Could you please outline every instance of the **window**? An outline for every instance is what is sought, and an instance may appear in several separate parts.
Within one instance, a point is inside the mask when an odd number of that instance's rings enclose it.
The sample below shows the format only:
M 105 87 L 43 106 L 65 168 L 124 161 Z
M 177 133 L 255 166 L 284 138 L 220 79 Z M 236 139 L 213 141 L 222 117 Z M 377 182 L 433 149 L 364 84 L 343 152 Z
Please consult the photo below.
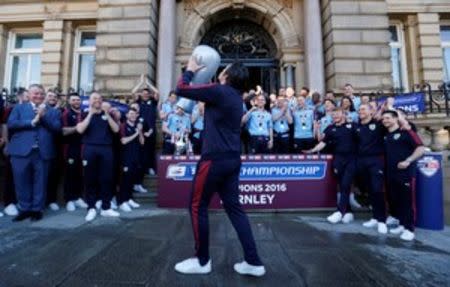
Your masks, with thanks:
M 94 31 L 86 29 L 80 29 L 77 33 L 74 52 L 74 62 L 72 79 L 72 86 L 78 91 L 82 93 L 88 93 L 94 90 L 94 85 L 95 60 L 96 42 L 96 35 Z
M 441 39 L 443 51 L 444 61 L 444 81 L 446 82 L 450 82 L 450 25 L 446 26 L 441 26 Z
M 407 74 L 403 36 L 402 25 L 400 24 L 397 24 L 389 26 L 390 38 L 390 42 L 389 44 L 391 51 L 392 77 L 394 90 L 399 91 L 405 91 L 408 89 Z
M 5 82 L 10 89 L 22 87 L 27 87 L 32 84 L 40 83 L 41 79 L 41 56 L 43 43 L 42 34 L 30 32 L 17 33 L 11 32 L 9 38 L 7 64 L 5 76 Z

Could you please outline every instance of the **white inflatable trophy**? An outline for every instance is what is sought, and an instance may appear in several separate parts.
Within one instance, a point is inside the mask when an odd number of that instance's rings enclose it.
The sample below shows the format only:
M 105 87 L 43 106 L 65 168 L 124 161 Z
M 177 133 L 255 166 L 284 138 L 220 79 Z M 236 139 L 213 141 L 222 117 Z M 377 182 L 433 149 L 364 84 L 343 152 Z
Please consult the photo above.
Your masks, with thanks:
M 211 80 L 216 74 L 220 64 L 221 60 L 219 53 L 213 48 L 209 46 L 205 45 L 199 45 L 193 50 L 192 56 L 196 59 L 198 64 L 204 66 L 203 68 L 196 72 L 192 81 L 192 84 L 208 84 Z M 192 113 L 195 102 L 191 100 L 184 98 L 180 98 L 177 105 L 183 108 L 186 113 Z

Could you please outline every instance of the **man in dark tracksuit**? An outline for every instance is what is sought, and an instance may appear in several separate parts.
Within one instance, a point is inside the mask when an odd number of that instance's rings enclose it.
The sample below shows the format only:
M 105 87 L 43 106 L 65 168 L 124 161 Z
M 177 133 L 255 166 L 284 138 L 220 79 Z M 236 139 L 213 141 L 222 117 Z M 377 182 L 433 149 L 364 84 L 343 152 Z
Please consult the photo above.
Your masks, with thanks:
M 193 191 L 191 195 L 190 211 L 195 241 L 196 254 L 194 258 L 189 258 L 175 265 L 175 270 L 181 273 L 190 274 L 205 274 L 211 272 L 211 261 L 209 255 L 208 205 L 214 193 L 218 192 L 226 212 L 236 231 L 243 247 L 245 260 L 234 265 L 235 271 L 241 274 L 260 276 L 265 275 L 265 269 L 258 255 L 248 218 L 240 205 L 238 184 L 241 164 L 240 154 L 241 150 L 240 133 L 241 121 L 243 113 L 242 108 L 243 104 L 241 91 L 248 76 L 248 70 L 239 63 L 230 64 L 219 76 L 220 84 L 200 85 L 189 85 L 196 71 L 202 68 L 192 57 L 188 64 L 187 69 L 178 83 L 176 92 L 178 96 L 184 97 L 205 103 L 204 124 L 204 133 L 201 158 L 197 166 L 196 173 L 193 184 Z
M 90 103 L 89 111 L 85 116 L 82 122 L 77 125 L 76 130 L 82 135 L 82 142 L 83 146 L 82 155 L 82 162 L 84 169 L 84 179 L 86 196 L 88 207 L 88 213 L 86 217 L 86 221 L 91 221 L 96 217 L 97 213 L 95 207 L 98 190 L 102 200 L 101 215 L 108 217 L 119 217 L 119 213 L 111 209 L 111 203 L 113 187 L 112 185 L 113 179 L 113 167 L 114 161 L 112 148 L 113 140 L 113 134 L 119 132 L 119 126 L 111 116 L 107 110 L 102 110 L 102 99 L 101 95 L 97 93 L 92 93 L 88 102 Z
M 415 161 L 423 155 L 424 151 L 424 147 L 420 139 L 412 129 L 400 129 L 399 116 L 397 112 L 389 109 L 382 114 L 383 124 L 388 130 L 385 140 L 386 174 L 387 192 L 389 196 L 389 204 L 395 208 L 400 223 L 399 227 L 389 230 L 393 234 L 401 234 L 400 238 L 406 241 L 412 241 L 415 237 L 414 233 L 415 209 Z
M 120 209 L 125 212 L 130 212 L 132 207 L 136 208 L 140 206 L 133 199 L 132 192 L 133 194 L 133 186 L 139 174 L 140 156 L 141 147 L 144 143 L 143 124 L 137 122 L 138 112 L 136 109 L 130 108 L 126 115 L 127 121 L 121 124 L 120 132 L 121 150 L 120 152 L 121 156 L 121 178 L 120 189 L 117 201 Z
M 81 147 L 81 135 L 76 130 L 76 125 L 82 121 L 81 104 L 81 100 L 78 94 L 74 93 L 69 95 L 69 107 L 64 110 L 62 117 L 64 138 L 63 139 L 64 144 L 63 153 L 65 164 L 64 193 L 64 198 L 66 202 L 66 207 L 67 211 L 74 211 L 76 207 L 87 208 L 86 204 L 82 198 L 83 185 L 82 170 Z
M 4 192 L 3 197 L 5 209 L 4 210 L 5 214 L 9 216 L 17 216 L 19 212 L 17 208 L 17 201 L 14 183 L 12 168 L 11 163 L 11 159 L 7 151 L 7 146 L 13 134 L 13 131 L 9 130 L 7 126 L 7 122 L 10 115 L 15 105 L 8 105 L 4 110 L 2 117 L 2 136 L 5 143 L 4 151 L 3 153 L 5 157 L 4 182 Z M 20 88 L 16 95 L 17 99 L 17 104 L 21 104 L 29 101 L 28 92 L 26 89 Z
M 154 175 L 156 168 L 156 120 L 158 112 L 157 105 L 158 107 L 158 95 L 157 91 L 151 91 L 147 88 L 142 91 L 140 98 L 137 101 L 140 107 L 139 113 L 141 118 L 143 118 L 145 125 L 143 126 L 147 129 L 143 131 L 145 136 L 145 142 L 143 150 L 142 148 L 143 153 L 141 158 L 144 171 L 149 173 L 150 175 Z
M 361 104 L 359 108 L 359 117 L 360 121 L 356 126 L 356 136 L 358 145 L 358 149 L 356 165 L 356 173 L 362 185 L 368 186 L 370 202 L 372 206 L 372 219 L 364 223 L 363 226 L 371 228 L 376 226 L 380 234 L 387 234 L 386 218 L 385 195 L 383 191 L 384 177 L 384 138 L 386 130 L 382 123 L 372 118 L 370 105 L 365 104 Z
M 340 108 L 336 108 L 333 112 L 333 124 L 327 127 L 324 132 L 324 139 L 312 149 L 304 152 L 311 153 L 320 151 L 327 146 L 331 148 L 331 152 L 333 155 L 333 170 L 338 182 L 339 190 L 341 195 L 338 202 L 337 211 L 326 218 L 331 223 L 335 224 L 339 222 L 348 223 L 354 219 L 349 202 L 349 197 L 352 183 L 356 170 L 356 154 L 357 148 L 355 138 L 355 129 L 353 123 L 347 123 L 346 120 L 344 111 Z

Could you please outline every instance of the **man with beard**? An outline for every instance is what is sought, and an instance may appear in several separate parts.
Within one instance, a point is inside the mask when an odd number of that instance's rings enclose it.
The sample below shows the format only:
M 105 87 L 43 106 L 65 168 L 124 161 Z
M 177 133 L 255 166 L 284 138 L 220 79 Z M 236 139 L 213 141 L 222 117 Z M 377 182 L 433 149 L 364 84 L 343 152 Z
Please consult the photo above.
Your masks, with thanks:
M 88 206 L 82 198 L 83 185 L 81 151 L 81 135 L 76 130 L 77 124 L 81 122 L 82 118 L 81 111 L 81 97 L 76 93 L 69 94 L 69 107 L 64 110 L 62 118 L 63 125 L 64 145 L 64 151 L 63 155 L 65 163 L 64 197 L 66 204 L 66 208 L 69 212 L 74 211 L 76 207 L 83 208 L 87 208 Z

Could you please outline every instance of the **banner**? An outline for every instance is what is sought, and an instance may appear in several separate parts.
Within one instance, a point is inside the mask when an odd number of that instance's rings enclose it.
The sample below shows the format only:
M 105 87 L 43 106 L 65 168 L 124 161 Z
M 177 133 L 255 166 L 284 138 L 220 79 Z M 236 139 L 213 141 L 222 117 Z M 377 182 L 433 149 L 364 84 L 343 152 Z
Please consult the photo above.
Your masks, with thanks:
M 247 156 L 241 156 L 242 160 L 239 188 L 240 192 L 239 199 L 245 209 L 264 209 L 269 210 L 311 208 L 334 208 L 336 204 L 336 183 L 332 173 L 331 156 L 327 155 L 251 155 Z M 192 181 L 195 175 L 198 156 L 161 156 L 158 165 L 158 203 L 159 207 L 180 208 L 187 208 L 189 203 Z M 210 207 L 215 208 L 221 208 L 221 203 L 217 195 L 212 200 Z
M 425 110 L 425 94 L 422 92 L 417 92 L 413 93 L 409 93 L 397 95 L 394 96 L 395 101 L 394 104 L 394 108 L 398 109 L 402 109 L 406 113 L 423 113 Z M 378 104 L 381 105 L 385 102 L 387 97 L 380 97 L 382 98 L 378 99 Z

